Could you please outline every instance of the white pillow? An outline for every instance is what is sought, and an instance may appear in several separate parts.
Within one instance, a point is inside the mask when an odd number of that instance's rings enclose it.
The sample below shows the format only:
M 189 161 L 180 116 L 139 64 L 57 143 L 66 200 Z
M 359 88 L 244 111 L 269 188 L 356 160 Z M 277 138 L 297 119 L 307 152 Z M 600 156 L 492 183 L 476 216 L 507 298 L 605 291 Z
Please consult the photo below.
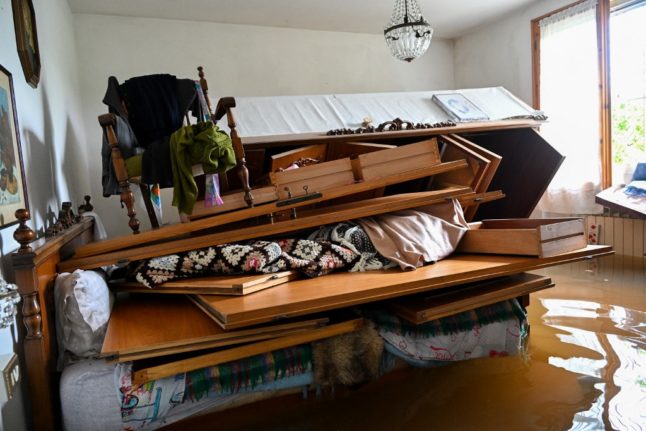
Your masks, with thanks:
M 97 357 L 100 353 L 113 303 L 113 296 L 109 289 L 105 280 L 101 275 L 93 271 L 76 270 L 72 273 L 62 273 L 56 278 L 54 291 L 57 335 L 59 350 L 59 368 L 63 366 L 66 359 L 87 358 Z

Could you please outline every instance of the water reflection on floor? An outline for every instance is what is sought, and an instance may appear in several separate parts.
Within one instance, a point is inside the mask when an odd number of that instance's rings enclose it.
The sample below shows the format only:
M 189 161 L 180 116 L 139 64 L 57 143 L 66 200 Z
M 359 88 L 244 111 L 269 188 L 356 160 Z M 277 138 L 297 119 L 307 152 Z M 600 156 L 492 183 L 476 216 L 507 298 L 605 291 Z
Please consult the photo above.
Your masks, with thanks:
M 529 310 L 531 333 L 526 357 L 490 358 L 473 360 L 435 369 L 411 370 L 402 377 L 363 387 L 349 394 L 294 406 L 290 404 L 266 411 L 254 411 L 245 415 L 221 416 L 222 422 L 211 429 L 312 430 L 600 430 L 608 429 L 629 430 L 646 429 L 646 260 L 611 256 L 537 271 L 552 277 L 557 287 L 532 294 Z

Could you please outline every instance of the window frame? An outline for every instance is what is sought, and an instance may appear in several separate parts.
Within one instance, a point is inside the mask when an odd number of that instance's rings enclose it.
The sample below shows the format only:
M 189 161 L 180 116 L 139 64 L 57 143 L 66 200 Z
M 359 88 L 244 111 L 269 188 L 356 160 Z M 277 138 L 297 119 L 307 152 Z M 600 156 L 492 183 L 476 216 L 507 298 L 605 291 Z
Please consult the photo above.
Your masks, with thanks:
M 599 73 L 600 131 L 599 153 L 601 164 L 601 188 L 605 189 L 612 186 L 612 153 L 611 149 L 612 141 L 611 130 L 612 126 L 611 121 L 610 60 L 609 48 L 610 44 L 609 33 L 610 11 L 610 0 L 598 0 L 596 9 L 598 62 Z M 532 73 L 532 106 L 536 109 L 540 109 L 540 21 L 548 17 L 582 3 L 587 0 L 579 0 L 531 20 Z

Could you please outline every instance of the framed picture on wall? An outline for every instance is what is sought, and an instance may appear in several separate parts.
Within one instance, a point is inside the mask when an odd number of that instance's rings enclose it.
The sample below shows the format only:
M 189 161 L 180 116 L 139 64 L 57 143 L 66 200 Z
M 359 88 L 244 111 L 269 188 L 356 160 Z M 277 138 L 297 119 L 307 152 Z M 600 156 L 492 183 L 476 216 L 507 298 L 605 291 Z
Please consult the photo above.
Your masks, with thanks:
M 22 67 L 27 83 L 36 89 L 40 79 L 41 66 L 36 23 L 35 12 L 32 0 L 12 0 L 12 5 L 17 48 Z
M 490 119 L 487 115 L 468 99 L 463 95 L 459 93 L 444 93 L 442 94 L 434 94 L 432 100 L 456 121 L 461 122 L 486 120 Z
M 23 208 L 28 209 L 27 193 L 24 180 L 24 169 L 22 161 L 18 122 L 17 121 L 12 76 L 5 68 L 0 65 L 0 228 L 16 223 L 15 210 Z

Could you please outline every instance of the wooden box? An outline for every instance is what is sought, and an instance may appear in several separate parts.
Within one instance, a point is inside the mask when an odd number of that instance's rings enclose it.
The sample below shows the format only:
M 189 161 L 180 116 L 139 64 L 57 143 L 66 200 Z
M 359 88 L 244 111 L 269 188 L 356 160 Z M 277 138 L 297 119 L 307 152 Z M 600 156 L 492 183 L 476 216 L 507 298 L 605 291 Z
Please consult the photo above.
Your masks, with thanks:
M 583 218 L 559 218 L 557 219 L 492 219 L 470 224 L 470 229 L 465 235 L 458 246 L 457 251 L 471 253 L 506 254 L 548 257 L 583 248 L 587 246 Z

